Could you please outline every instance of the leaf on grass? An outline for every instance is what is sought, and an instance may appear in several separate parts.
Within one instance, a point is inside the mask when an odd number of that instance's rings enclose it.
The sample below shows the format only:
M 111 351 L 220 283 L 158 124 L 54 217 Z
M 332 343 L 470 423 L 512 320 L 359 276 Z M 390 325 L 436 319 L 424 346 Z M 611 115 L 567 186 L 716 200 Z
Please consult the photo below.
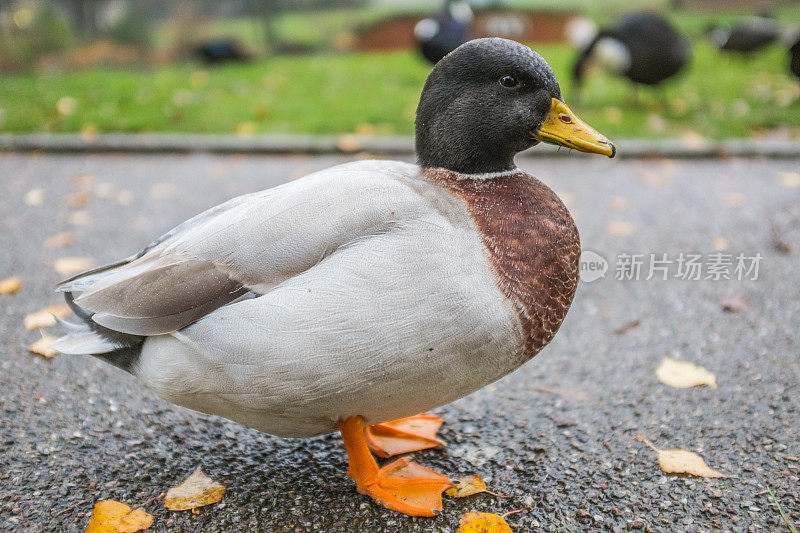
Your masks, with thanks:
M 48 237 L 43 243 L 43 247 L 46 249 L 54 249 L 66 247 L 71 246 L 74 242 L 74 235 L 70 232 L 65 232 L 57 234 Z
M 26 193 L 23 199 L 25 204 L 29 206 L 37 206 L 41 205 L 44 201 L 45 197 L 45 191 L 42 189 L 32 189 Z
M 34 354 L 40 355 L 48 359 L 58 354 L 58 352 L 50 346 L 57 338 L 42 331 L 41 333 L 42 337 L 32 344 L 28 346 L 28 351 Z
M 656 377 L 660 382 L 672 387 L 679 388 L 687 388 L 696 386 L 707 385 L 713 388 L 717 388 L 715 375 L 704 368 L 689 362 L 679 361 L 668 357 L 664 357 L 656 371 Z
M 18 291 L 21 287 L 21 282 L 20 278 L 16 277 L 9 277 L 4 279 L 0 280 L 0 295 L 10 294 Z
M 473 511 L 462 516 L 459 522 L 460 526 L 457 533 L 512 533 L 512 530 L 503 517 L 493 513 L 486 513 Z
M 177 486 L 170 489 L 167 493 L 164 502 L 167 509 L 175 511 L 194 509 L 203 506 L 215 503 L 221 500 L 225 492 L 225 486 L 213 480 L 205 475 L 199 467 L 184 482 Z
M 55 325 L 56 321 L 55 317 L 64 318 L 70 314 L 70 308 L 66 305 L 51 305 L 35 312 L 27 314 L 24 318 L 24 327 L 29 331 Z
M 725 478 L 729 477 L 709 467 L 699 455 L 693 452 L 679 449 L 662 450 L 657 448 L 647 439 L 641 436 L 636 436 L 635 439 L 643 441 L 646 445 L 652 449 L 658 454 L 659 464 L 664 473 L 686 474 L 708 478 Z
M 86 530 L 86 533 L 133 533 L 147 529 L 153 524 L 153 516 L 138 508 L 132 510 L 129 506 L 114 500 L 104 500 L 97 503 L 93 509 L 89 525 Z
M 57 273 L 65 276 L 82 272 L 94 267 L 96 263 L 94 259 L 83 257 L 64 257 L 55 260 L 54 267 Z

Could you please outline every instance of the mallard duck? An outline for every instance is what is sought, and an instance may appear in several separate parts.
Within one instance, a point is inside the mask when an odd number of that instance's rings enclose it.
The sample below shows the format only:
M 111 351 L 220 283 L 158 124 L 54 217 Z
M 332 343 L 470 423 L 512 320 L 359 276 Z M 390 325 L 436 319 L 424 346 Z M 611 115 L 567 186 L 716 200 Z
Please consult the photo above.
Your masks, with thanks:
M 678 73 L 689 61 L 691 52 L 688 40 L 676 31 L 664 17 L 656 13 L 644 12 L 635 12 L 626 15 L 613 27 L 601 30 L 594 38 L 580 53 L 573 69 L 573 76 L 577 87 L 581 85 L 590 64 L 596 64 L 612 74 L 626 77 L 635 84 L 656 85 Z
M 432 516 L 442 509 L 441 492 L 452 485 L 447 477 L 403 458 L 380 468 L 374 457 L 443 446 L 436 434 L 441 418 L 417 414 L 456 400 L 508 374 L 537 354 L 555 335 L 570 306 L 578 282 L 579 236 L 567 208 L 547 186 L 515 166 L 514 155 L 542 141 L 613 157 L 615 145 L 581 121 L 563 101 L 555 74 L 540 55 L 515 41 L 493 38 L 467 42 L 435 65 L 422 90 L 416 121 L 417 163 L 371 160 L 339 165 L 274 188 L 234 198 L 181 224 L 132 257 L 69 279 L 59 286 L 80 321 L 54 347 L 65 354 L 90 354 L 126 370 L 167 401 L 284 437 L 308 437 L 340 430 L 357 489 L 390 509 L 416 516 Z

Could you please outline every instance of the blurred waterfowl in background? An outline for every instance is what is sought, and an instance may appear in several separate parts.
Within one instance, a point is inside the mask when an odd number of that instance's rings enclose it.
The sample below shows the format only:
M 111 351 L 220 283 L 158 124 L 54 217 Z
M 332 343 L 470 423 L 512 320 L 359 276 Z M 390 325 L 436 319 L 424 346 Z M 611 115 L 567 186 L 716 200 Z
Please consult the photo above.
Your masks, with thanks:
M 666 18 L 658 14 L 649 12 L 634 12 L 626 15 L 613 27 L 601 29 L 593 39 L 581 51 L 574 65 L 573 72 L 576 90 L 579 90 L 590 68 L 595 65 L 614 75 L 626 77 L 635 84 L 656 85 L 680 72 L 690 60 L 691 48 L 688 40 L 674 29 Z
M 250 60 L 250 55 L 239 42 L 233 39 L 223 38 L 208 41 L 196 47 L 195 55 L 206 63 L 210 64 L 232 62 L 241 62 Z
M 468 40 L 471 34 L 474 17 L 472 10 L 467 2 L 458 0 L 448 0 L 445 4 L 444 9 L 433 17 L 420 20 L 414 28 L 414 36 L 419 45 L 420 51 L 426 59 L 435 64 L 446 55 Z
M 769 17 L 762 16 L 758 17 L 749 17 L 741 20 L 737 23 L 732 25 L 714 24 L 707 30 L 707 34 L 713 45 L 720 50 L 731 52 L 750 53 L 761 49 L 777 41 L 781 33 L 781 28 L 777 21 Z

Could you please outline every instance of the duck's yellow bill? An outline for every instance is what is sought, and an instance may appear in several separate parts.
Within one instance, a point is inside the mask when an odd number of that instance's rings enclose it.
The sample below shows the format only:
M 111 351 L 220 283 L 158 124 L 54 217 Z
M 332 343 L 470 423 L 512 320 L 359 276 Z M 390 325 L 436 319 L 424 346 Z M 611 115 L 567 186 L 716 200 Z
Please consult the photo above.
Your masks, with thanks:
M 541 127 L 536 131 L 532 132 L 533 137 L 538 141 L 570 148 L 584 152 L 601 154 L 613 158 L 616 153 L 616 148 L 607 138 L 586 124 L 573 113 L 566 104 L 554 98 L 551 103 L 551 107 Z

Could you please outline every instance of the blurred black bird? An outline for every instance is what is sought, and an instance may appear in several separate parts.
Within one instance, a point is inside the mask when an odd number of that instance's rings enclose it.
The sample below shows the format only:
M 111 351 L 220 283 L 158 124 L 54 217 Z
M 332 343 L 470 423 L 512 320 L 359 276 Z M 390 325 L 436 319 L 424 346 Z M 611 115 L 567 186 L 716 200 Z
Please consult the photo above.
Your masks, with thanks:
M 419 45 L 422 55 L 431 62 L 435 64 L 451 51 L 470 39 L 474 17 L 472 11 L 467 2 L 460 0 L 447 0 L 443 10 L 433 17 L 420 20 L 414 28 L 414 35 Z
M 714 46 L 720 50 L 744 53 L 754 52 L 777 41 L 781 34 L 781 30 L 777 21 L 771 18 L 763 17 L 750 17 L 742 20 L 733 26 L 715 25 L 708 28 L 707 34 Z
M 800 78 L 800 37 L 798 37 L 797 41 L 792 45 L 789 51 L 790 55 L 790 68 L 794 75 Z
M 688 63 L 691 53 L 689 41 L 675 30 L 665 18 L 655 13 L 645 12 L 634 12 L 626 15 L 613 27 L 600 30 L 592 41 L 581 51 L 574 66 L 573 75 L 576 87 L 580 87 L 590 65 L 597 64 L 612 74 L 626 77 L 634 84 L 655 85 L 676 74 Z
M 223 38 L 206 42 L 196 47 L 195 51 L 195 55 L 207 63 L 212 64 L 216 63 L 248 61 L 250 56 L 236 40 Z

